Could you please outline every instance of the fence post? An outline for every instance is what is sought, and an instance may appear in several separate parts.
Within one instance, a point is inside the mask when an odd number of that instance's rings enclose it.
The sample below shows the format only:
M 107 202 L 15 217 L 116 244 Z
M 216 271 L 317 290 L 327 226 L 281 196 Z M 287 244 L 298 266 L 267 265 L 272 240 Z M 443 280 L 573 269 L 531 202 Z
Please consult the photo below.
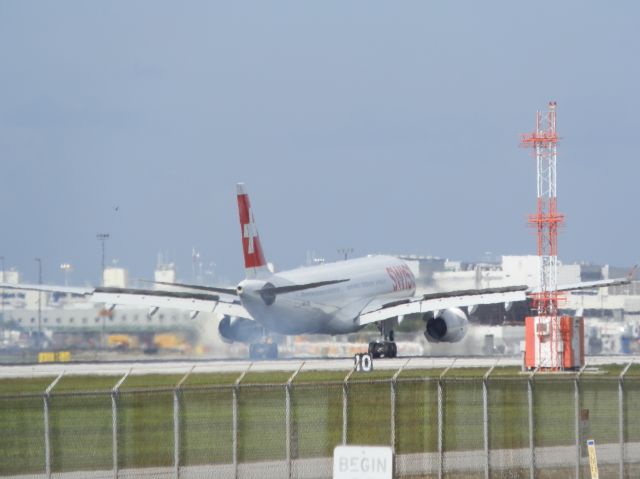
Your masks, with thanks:
M 575 435 L 576 453 L 575 476 L 576 479 L 580 479 L 580 470 L 581 448 L 580 425 L 580 376 L 586 366 L 586 361 L 585 364 L 577 373 L 574 382 L 574 401 L 575 423 Z
M 236 380 L 232 390 L 232 441 L 232 450 L 234 474 L 234 478 L 238 479 L 238 402 L 238 396 L 240 383 L 253 364 L 253 362 L 251 362 L 245 371 L 244 370 Z
M 177 386 L 173 392 L 173 408 L 174 442 L 174 471 L 176 479 L 179 479 L 180 467 L 180 397 L 179 399 L 180 390 Z
M 306 361 L 303 361 L 298 368 L 289 378 L 285 386 L 285 410 L 286 432 L 286 449 L 287 471 L 287 477 L 292 478 L 292 457 L 291 451 L 292 447 L 291 434 L 292 436 L 291 406 L 291 389 L 293 380 L 303 367 Z
M 351 376 L 355 370 L 355 365 L 346 376 L 343 382 L 342 401 L 342 416 L 343 420 L 342 435 L 342 444 L 345 445 L 347 444 L 348 422 L 348 382 Z
M 43 395 L 44 407 L 44 434 L 45 456 L 45 470 L 46 478 L 49 479 L 51 478 L 51 460 L 50 437 L 49 410 L 49 397 L 46 393 Z
M 391 405 L 391 414 L 390 435 L 390 439 L 393 455 L 395 459 L 396 452 L 396 414 L 397 408 L 396 404 L 397 396 L 397 380 L 399 376 L 403 370 L 407 365 L 410 362 L 411 358 L 408 358 L 404 363 L 398 370 L 394 375 L 391 380 L 391 389 L 390 391 L 391 395 L 390 399 Z
M 174 390 L 173 397 L 174 442 L 174 460 L 175 478 L 179 479 L 180 475 L 180 449 L 181 445 L 180 440 L 180 395 L 182 386 L 195 367 L 194 364 L 181 379 L 177 384 Z
M 628 363 L 619 376 L 618 383 L 619 407 L 619 433 L 620 451 L 619 474 L 620 479 L 624 479 L 625 444 L 625 433 L 624 426 L 625 422 L 624 409 L 624 377 L 632 363 Z
M 530 459 L 530 479 L 535 479 L 535 442 L 534 419 L 533 384 L 533 379 L 537 369 L 534 369 L 527 379 L 528 403 L 528 415 L 529 437 Z
M 454 359 L 450 365 L 445 369 L 439 377 L 437 384 L 437 407 L 438 443 L 438 479 L 442 479 L 444 466 L 444 423 L 443 411 L 444 407 L 443 400 L 443 379 L 444 377 L 454 364 L 456 360 Z
M 497 362 L 487 371 L 483 377 L 482 382 L 483 406 L 483 436 L 485 459 L 485 479 L 489 479 L 490 473 L 490 461 L 489 438 L 489 422 L 488 399 L 488 378 L 496 366 Z
M 118 472 L 119 468 L 118 461 L 118 421 L 117 400 L 119 393 L 119 389 L 131 372 L 130 368 L 116 384 L 111 391 L 112 413 L 112 450 L 113 472 L 114 479 L 118 479 Z
M 394 474 L 396 467 L 396 414 L 397 408 L 396 403 L 397 397 L 397 380 L 402 371 L 407 365 L 411 359 L 409 357 L 393 376 L 390 383 L 390 405 L 391 409 L 390 428 L 390 439 L 392 450 L 393 464 Z
M 51 479 L 51 455 L 50 432 L 49 407 L 50 407 L 50 393 L 62 377 L 64 374 L 64 369 L 46 389 L 43 396 L 44 404 L 44 431 L 45 453 L 45 471 L 47 479 Z

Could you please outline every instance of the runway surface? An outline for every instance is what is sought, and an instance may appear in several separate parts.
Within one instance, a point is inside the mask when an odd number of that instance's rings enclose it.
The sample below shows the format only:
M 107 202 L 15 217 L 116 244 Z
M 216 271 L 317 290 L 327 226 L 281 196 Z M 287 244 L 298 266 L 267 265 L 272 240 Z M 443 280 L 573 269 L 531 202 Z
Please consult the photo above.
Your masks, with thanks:
M 67 363 L 18 365 L 0 366 L 0 378 L 20 378 L 56 376 L 64 372 L 65 375 L 106 375 L 113 376 L 122 375 L 128 372 L 133 375 L 154 374 L 183 374 L 192 370 L 192 373 L 241 373 L 249 369 L 254 372 L 267 371 L 295 371 L 302 365 L 303 371 L 316 370 L 350 371 L 354 365 L 354 358 L 306 358 L 257 361 L 241 360 L 192 360 L 150 361 Z M 522 366 L 522 357 L 470 357 L 403 357 L 391 359 L 375 359 L 374 370 L 397 370 L 402 367 L 412 369 L 441 368 L 453 367 L 458 368 L 504 366 Z M 587 358 L 587 367 L 595 367 L 612 364 L 640 363 L 640 356 L 595 356 Z

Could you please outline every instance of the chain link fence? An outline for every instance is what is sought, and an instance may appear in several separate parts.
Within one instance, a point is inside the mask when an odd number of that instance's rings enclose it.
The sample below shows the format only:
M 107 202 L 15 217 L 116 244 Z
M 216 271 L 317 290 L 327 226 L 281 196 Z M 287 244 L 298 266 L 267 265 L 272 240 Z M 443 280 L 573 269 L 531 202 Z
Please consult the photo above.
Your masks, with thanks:
M 513 368 L 467 369 L 404 369 L 369 373 L 301 371 L 304 363 L 295 371 L 280 377 L 241 374 L 236 377 L 192 374 L 152 378 L 130 375 L 117 378 L 101 378 L 101 384 L 110 386 L 86 391 L 79 379 L 66 383 L 61 374 L 41 392 L 0 389 L 0 476 L 30 478 L 126 478 L 147 477 L 170 478 L 331 478 L 333 448 L 340 444 L 389 445 L 395 454 L 395 476 L 417 478 L 590 478 L 589 460 L 585 445 L 587 439 L 595 439 L 601 478 L 640 478 L 640 365 L 621 366 L 616 370 L 582 371 L 575 373 L 522 373 Z

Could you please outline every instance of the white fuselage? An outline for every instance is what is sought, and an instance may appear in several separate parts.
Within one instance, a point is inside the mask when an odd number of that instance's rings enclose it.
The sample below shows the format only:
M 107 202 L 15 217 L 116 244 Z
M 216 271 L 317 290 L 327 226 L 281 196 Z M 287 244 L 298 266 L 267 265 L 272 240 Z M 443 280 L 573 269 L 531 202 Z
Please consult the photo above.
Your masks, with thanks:
M 261 323 L 269 330 L 282 334 L 293 335 L 310 333 L 333 334 L 349 333 L 357 330 L 361 327 L 357 320 L 359 315 L 365 307 L 375 305 L 379 306 L 394 299 L 410 297 L 415 293 L 415 279 L 408 266 L 398 258 L 387 256 L 374 256 L 285 271 L 264 278 L 243 280 L 239 285 L 239 295 L 243 305 L 255 320 Z M 268 284 L 278 287 L 313 283 L 337 280 L 349 280 L 343 282 L 299 291 L 279 294 L 271 304 L 261 296 L 260 291 Z

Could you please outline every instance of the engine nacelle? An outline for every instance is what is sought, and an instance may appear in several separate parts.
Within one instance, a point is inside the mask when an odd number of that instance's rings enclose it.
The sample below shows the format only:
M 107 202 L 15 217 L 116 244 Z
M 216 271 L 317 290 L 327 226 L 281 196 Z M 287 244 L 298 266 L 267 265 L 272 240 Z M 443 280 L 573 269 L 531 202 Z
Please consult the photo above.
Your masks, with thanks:
M 435 315 L 428 313 L 424 316 L 426 323 L 426 329 L 424 333 L 426 339 L 430 342 L 457 342 L 463 339 L 466 334 L 468 326 L 468 320 L 466 315 L 460 308 L 452 308 L 441 311 Z
M 226 342 L 236 342 L 251 343 L 260 342 L 263 338 L 265 334 L 263 326 L 253 320 L 238 317 L 224 316 L 222 320 L 219 322 L 218 329 L 221 338 Z

